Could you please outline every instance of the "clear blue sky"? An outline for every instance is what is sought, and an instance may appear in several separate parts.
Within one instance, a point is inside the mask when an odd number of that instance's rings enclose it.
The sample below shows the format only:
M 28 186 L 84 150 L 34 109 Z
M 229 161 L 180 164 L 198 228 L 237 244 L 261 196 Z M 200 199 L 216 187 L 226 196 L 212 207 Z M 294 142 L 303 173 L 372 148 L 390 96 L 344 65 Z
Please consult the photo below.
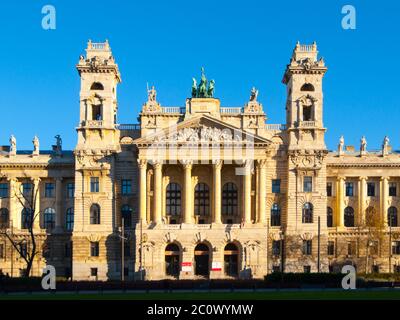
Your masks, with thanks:
M 87 40 L 100 41 L 108 39 L 120 69 L 123 81 L 118 90 L 120 123 L 137 123 L 137 116 L 142 104 L 146 99 L 146 82 L 156 85 L 159 100 L 163 106 L 183 106 L 190 93 L 192 76 L 199 77 L 200 66 L 205 66 L 207 77 L 216 79 L 216 95 L 224 106 L 241 106 L 247 101 L 250 89 L 253 85 L 260 89 L 259 99 L 263 104 L 269 123 L 284 123 L 285 89 L 281 81 L 284 70 L 297 39 L 306 44 L 316 40 L 319 50 L 329 68 L 324 80 L 324 122 L 328 129 L 326 139 L 329 148 L 335 148 L 340 135 L 344 133 L 346 143 L 358 146 L 361 135 L 366 134 L 369 149 L 379 148 L 384 136 L 389 135 L 393 148 L 400 149 L 400 117 L 398 93 L 400 65 L 399 52 L 400 6 L 399 1 L 281 1 L 145 1 L 47 1 L 15 0 L 1 3 L 0 17 L 1 49 L 0 103 L 1 115 L 0 145 L 7 145 L 11 132 L 16 136 L 19 149 L 32 149 L 32 138 L 36 133 L 41 141 L 41 149 L 49 149 L 57 133 L 62 135 L 65 149 L 74 149 L 79 111 L 79 78 L 75 65 L 86 46 Z M 343 30 L 341 26 L 341 7 L 346 4 L 354 5 L 357 11 L 357 30 Z M 41 8 L 47 4 L 53 4 L 57 11 L 56 30 L 43 30 Z

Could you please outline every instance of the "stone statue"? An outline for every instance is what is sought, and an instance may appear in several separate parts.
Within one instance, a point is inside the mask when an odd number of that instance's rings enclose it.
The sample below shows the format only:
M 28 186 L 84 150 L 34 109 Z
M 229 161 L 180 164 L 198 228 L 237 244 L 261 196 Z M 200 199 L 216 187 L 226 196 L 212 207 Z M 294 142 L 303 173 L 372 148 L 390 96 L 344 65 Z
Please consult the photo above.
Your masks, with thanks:
M 151 89 L 147 89 L 148 95 L 148 101 L 153 102 L 157 101 L 156 100 L 156 97 L 157 93 L 154 86 L 153 85 Z
M 339 155 L 341 155 L 344 151 L 344 136 L 342 135 L 339 140 L 338 151 Z
M 207 97 L 213 97 L 214 92 L 214 88 L 215 82 L 216 81 L 212 80 L 209 82 L 209 86 L 207 92 Z
M 382 148 L 382 155 L 384 156 L 388 154 L 389 152 L 389 150 L 388 149 L 390 140 L 389 140 L 388 136 L 385 136 L 383 141 Z
M 360 150 L 361 154 L 365 153 L 366 151 L 367 142 L 365 136 L 362 136 L 360 143 L 361 142 Z
M 10 154 L 11 154 L 15 155 L 17 150 L 17 146 L 16 143 L 17 143 L 16 139 L 14 135 L 11 135 L 10 138 L 9 143 L 10 141 Z
M 207 96 L 207 80 L 204 71 L 204 67 L 202 67 L 201 70 L 201 78 L 200 83 L 198 89 L 198 97 L 202 98 Z
M 192 96 L 194 99 L 197 95 L 197 82 L 195 78 L 193 76 L 192 81 L 193 79 L 192 90 Z
M 251 90 L 250 99 L 250 101 L 257 101 L 258 93 L 258 91 L 254 86 Z
M 193 79 L 192 90 L 192 98 L 212 98 L 214 94 L 215 82 L 216 81 L 212 80 L 208 83 L 207 79 L 205 75 L 204 68 L 203 66 L 201 69 L 201 77 L 199 85 L 197 87 L 197 82 L 195 78 L 191 78 Z
M 33 152 L 32 154 L 35 155 L 39 155 L 39 138 L 35 135 L 32 141 L 34 147 Z
M 56 145 L 55 148 L 56 148 L 55 150 L 58 155 L 60 155 L 62 151 L 62 140 L 60 135 L 56 135 L 55 137 L 56 141 Z

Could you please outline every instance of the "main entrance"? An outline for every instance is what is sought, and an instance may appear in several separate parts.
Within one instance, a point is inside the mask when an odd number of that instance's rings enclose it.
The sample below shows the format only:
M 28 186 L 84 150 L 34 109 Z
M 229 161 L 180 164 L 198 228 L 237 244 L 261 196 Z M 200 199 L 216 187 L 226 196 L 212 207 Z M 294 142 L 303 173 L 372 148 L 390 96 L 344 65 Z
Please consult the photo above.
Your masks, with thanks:
M 179 247 L 175 244 L 168 244 L 165 250 L 165 261 L 166 275 L 170 276 L 177 277 L 179 276 L 180 268 L 180 263 L 179 265 L 180 257 L 180 251 Z
M 227 276 L 236 277 L 238 276 L 238 265 L 239 251 L 237 247 L 234 243 L 229 243 L 225 246 L 224 251 L 224 271 Z
M 208 277 L 209 275 L 209 248 L 206 244 L 202 243 L 199 243 L 195 248 L 194 254 L 195 258 L 195 275 L 203 276 Z

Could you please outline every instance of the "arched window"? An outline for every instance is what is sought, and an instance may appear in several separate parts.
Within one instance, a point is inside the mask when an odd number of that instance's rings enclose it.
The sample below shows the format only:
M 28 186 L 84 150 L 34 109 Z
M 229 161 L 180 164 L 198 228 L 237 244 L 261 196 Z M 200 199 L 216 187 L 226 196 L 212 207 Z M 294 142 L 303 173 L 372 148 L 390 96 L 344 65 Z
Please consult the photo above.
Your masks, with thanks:
M 68 208 L 66 212 L 66 230 L 68 231 L 72 231 L 74 226 L 74 212 L 73 208 Z
M 224 251 L 224 270 L 225 274 L 232 277 L 236 277 L 238 275 L 239 261 L 239 251 L 237 246 L 233 243 L 229 243 L 225 246 Z
M 346 207 L 344 211 L 344 223 L 345 227 L 354 227 L 355 225 L 354 209 L 351 207 Z
M 44 212 L 44 218 L 43 225 L 44 229 L 53 229 L 55 226 L 55 209 L 51 208 L 46 208 Z
M 175 183 L 169 183 L 166 190 L 166 213 L 167 215 L 176 216 L 181 215 L 181 188 L 179 184 Z
M 90 224 L 100 224 L 100 206 L 97 204 L 92 204 L 90 208 Z
M 204 216 L 209 215 L 210 197 L 209 188 L 207 184 L 203 183 L 198 183 L 195 188 L 194 210 L 194 214 L 197 215 Z
M 388 208 L 388 222 L 389 226 L 396 227 L 397 227 L 398 223 L 398 217 L 397 208 L 392 206 Z
M 333 227 L 333 211 L 331 207 L 327 207 L 327 227 Z
M 222 214 L 225 215 L 237 215 L 238 205 L 238 194 L 236 185 L 233 183 L 229 182 L 224 185 L 222 191 Z
M 281 213 L 279 205 L 276 203 L 274 203 L 271 208 L 271 226 L 280 226 L 281 224 Z
M 104 86 L 99 82 L 94 82 L 91 86 L 90 90 L 104 90 Z
M 96 120 L 98 121 L 102 120 L 102 105 L 100 104 L 96 104 L 92 105 L 92 120 Z
M 7 208 L 1 208 L 0 211 L 0 228 L 8 228 L 9 226 L 9 212 Z
M 312 118 L 312 106 L 310 105 L 304 105 L 303 108 L 303 121 L 310 121 L 314 120 Z
M 303 205 L 302 214 L 302 222 L 305 223 L 313 223 L 313 205 L 310 203 L 308 202 Z
M 25 208 L 22 210 L 21 217 L 21 229 L 29 229 L 31 225 L 32 219 L 32 210 L 29 208 Z
M 171 243 L 169 244 L 168 244 L 165 250 L 165 267 L 166 275 L 177 277 L 179 276 L 180 268 L 180 250 L 177 244 Z
M 301 91 L 315 91 L 315 90 L 314 86 L 310 83 L 306 83 L 301 87 Z
M 127 228 L 131 228 L 132 224 L 132 208 L 128 205 L 126 204 L 122 206 L 121 211 L 121 216 L 124 220 L 124 227 Z

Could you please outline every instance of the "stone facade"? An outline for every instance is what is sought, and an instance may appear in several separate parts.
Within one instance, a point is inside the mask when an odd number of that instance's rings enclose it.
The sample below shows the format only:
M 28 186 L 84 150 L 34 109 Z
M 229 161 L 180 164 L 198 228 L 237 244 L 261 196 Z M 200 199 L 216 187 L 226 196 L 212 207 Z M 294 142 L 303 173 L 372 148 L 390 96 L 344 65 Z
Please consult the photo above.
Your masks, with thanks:
M 81 80 L 80 101 L 80 120 L 77 127 L 78 141 L 74 151 L 62 151 L 60 137 L 52 151 L 40 151 L 38 137 L 34 138 L 34 151 L 18 151 L 14 136 L 0 152 L 0 270 L 12 276 L 19 276 L 25 262 L 12 247 L 4 232 L 21 241 L 29 238 L 22 222 L 23 203 L 19 194 L 29 185 L 38 191 L 36 208 L 39 214 L 34 226 L 39 252 L 31 273 L 38 276 L 45 264 L 55 265 L 58 276 L 66 276 L 78 280 L 117 279 L 124 275 L 125 279 L 202 278 L 262 278 L 265 274 L 280 270 L 295 272 L 338 271 L 343 264 L 351 263 L 362 271 L 375 272 L 399 271 L 400 258 L 399 225 L 397 213 L 400 208 L 400 155 L 392 150 L 386 138 L 380 151 L 367 151 L 364 138 L 358 153 L 341 139 L 337 151 L 327 151 L 324 139 L 326 129 L 323 124 L 323 78 L 327 69 L 323 60 L 319 59 L 316 45 L 296 45 L 282 81 L 287 87 L 286 124 L 269 124 L 262 104 L 257 101 L 257 91 L 253 89 L 248 103 L 241 107 L 222 107 L 211 91 L 204 97 L 188 97 L 184 107 L 162 107 L 158 101 L 154 87 L 148 90 L 148 100 L 143 106 L 139 116 L 139 124 L 117 124 L 117 86 L 122 79 L 108 43 L 93 43 L 89 41 L 85 56 L 80 57 L 77 67 Z M 368 225 L 369 213 L 380 216 L 380 225 Z

